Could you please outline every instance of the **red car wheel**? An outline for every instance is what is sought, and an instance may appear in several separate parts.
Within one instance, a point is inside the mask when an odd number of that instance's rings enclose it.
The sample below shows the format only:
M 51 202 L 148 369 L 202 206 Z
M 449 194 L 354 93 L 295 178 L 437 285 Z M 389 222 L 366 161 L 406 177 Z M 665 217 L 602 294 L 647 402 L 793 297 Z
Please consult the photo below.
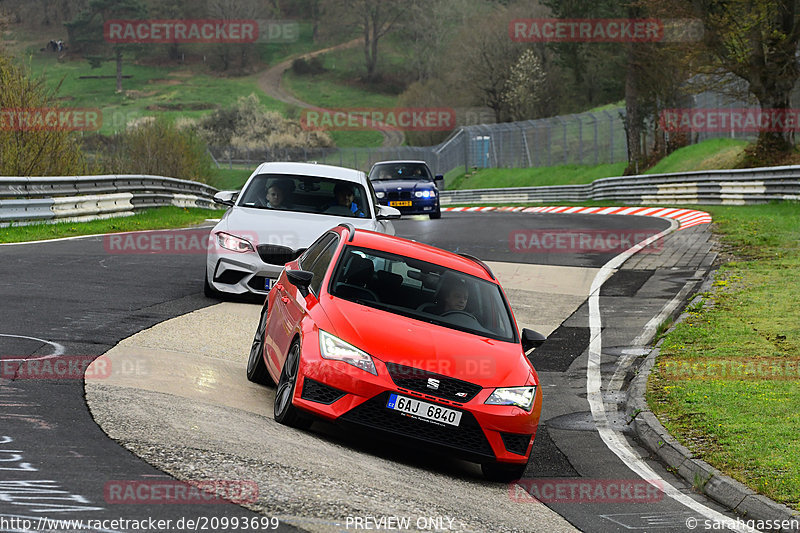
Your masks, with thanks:
M 298 341 L 293 341 L 286 358 L 277 387 L 274 405 L 274 417 L 276 421 L 284 425 L 297 428 L 304 428 L 310 426 L 311 421 L 298 410 L 292 403 L 298 372 L 300 356 L 300 345 Z

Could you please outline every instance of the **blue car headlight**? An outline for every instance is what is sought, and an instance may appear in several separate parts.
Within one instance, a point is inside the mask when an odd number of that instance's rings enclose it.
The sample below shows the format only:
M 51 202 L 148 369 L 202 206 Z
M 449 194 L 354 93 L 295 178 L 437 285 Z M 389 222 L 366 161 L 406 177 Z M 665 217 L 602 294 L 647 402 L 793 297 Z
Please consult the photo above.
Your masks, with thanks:
M 436 192 L 432 190 L 425 190 L 423 191 L 416 191 L 415 193 L 415 197 L 420 198 L 435 198 L 436 194 Z
M 526 386 L 522 387 L 499 388 L 495 390 L 485 402 L 485 404 L 492 405 L 513 405 L 521 408 L 527 411 L 531 411 L 535 398 L 536 386 Z
M 376 197 L 379 199 L 383 199 L 385 196 L 386 195 L 385 192 L 380 191 L 376 191 Z

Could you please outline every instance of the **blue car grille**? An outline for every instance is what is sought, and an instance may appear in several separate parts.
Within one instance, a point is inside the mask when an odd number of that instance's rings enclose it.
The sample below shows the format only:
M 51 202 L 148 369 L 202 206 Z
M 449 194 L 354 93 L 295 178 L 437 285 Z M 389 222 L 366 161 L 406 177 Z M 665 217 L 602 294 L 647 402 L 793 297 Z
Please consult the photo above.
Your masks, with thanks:
M 397 200 L 412 200 L 412 191 L 391 191 L 387 193 L 387 196 L 390 201 Z

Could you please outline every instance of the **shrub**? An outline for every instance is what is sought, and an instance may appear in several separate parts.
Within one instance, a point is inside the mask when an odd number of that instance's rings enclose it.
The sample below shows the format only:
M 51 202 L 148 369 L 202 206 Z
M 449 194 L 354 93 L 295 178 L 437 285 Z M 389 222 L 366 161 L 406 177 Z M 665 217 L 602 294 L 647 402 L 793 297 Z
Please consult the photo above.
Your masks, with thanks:
M 108 173 L 147 174 L 206 182 L 211 176 L 211 159 L 207 152 L 206 145 L 195 132 L 189 129 L 180 129 L 172 123 L 164 119 L 143 122 L 109 138 L 106 147 L 102 149 L 100 155 L 102 168 Z
M 311 148 L 332 146 L 331 138 L 324 132 L 304 130 L 298 121 L 285 118 L 276 112 L 264 110 L 255 94 L 245 97 L 241 97 L 234 106 L 221 109 L 199 120 L 197 133 L 210 145 L 222 148 L 230 147 L 241 150 L 254 150 L 265 149 L 269 150 L 299 147 Z
M 51 127 L 33 128 L 19 126 L 19 122 L 8 113 L 1 113 L 0 118 L 0 175 L 11 176 L 39 176 L 80 175 L 86 172 L 86 162 L 80 147 L 78 136 L 75 132 Z M 54 104 L 57 88 L 50 92 L 41 80 L 35 80 L 30 77 L 26 70 L 16 65 L 7 57 L 0 54 L 0 110 L 32 111 L 58 107 Z
M 292 70 L 295 74 L 302 75 L 311 75 L 320 74 L 326 71 L 320 56 L 314 56 L 307 59 L 302 57 L 295 59 L 292 63 Z

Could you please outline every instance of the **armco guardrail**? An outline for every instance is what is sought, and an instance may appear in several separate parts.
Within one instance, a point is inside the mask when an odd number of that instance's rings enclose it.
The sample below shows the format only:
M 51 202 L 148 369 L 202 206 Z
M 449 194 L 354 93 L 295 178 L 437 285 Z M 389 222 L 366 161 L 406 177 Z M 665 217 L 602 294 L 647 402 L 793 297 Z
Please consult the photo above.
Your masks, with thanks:
M 166 177 L 143 175 L 102 175 L 98 176 L 63 177 L 0 177 L 0 225 L 19 224 L 41 221 L 73 220 L 77 221 L 131 214 L 137 209 L 170 205 L 185 207 L 215 207 L 212 198 L 217 190 L 202 183 Z
M 577 202 L 596 200 L 605 200 L 634 204 L 723 204 L 740 205 L 782 200 L 800 200 L 800 165 L 736 170 L 722 170 L 603 178 L 586 185 L 530 187 L 501 189 L 483 189 L 443 191 L 440 202 L 444 205 L 472 203 L 515 203 L 560 201 Z

